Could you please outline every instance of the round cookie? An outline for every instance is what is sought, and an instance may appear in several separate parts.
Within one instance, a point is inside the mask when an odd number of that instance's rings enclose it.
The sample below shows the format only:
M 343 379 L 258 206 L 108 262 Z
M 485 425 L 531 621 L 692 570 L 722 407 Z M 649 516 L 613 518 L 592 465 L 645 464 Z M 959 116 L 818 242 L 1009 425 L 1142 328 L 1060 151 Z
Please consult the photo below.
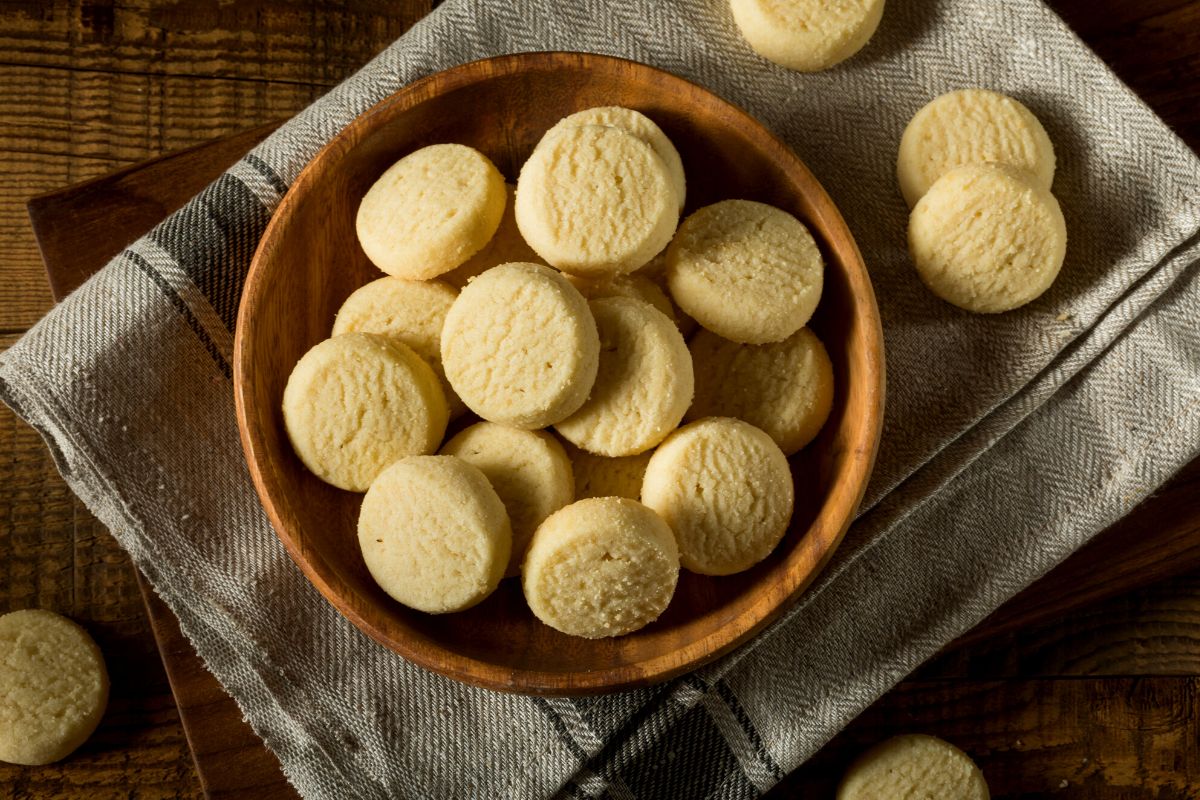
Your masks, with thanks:
M 479 276 L 464 288 L 448 313 L 442 336 L 442 353 L 447 379 L 469 408 L 486 420 L 534 430 L 558 422 L 576 411 L 586 400 L 597 375 L 600 341 L 587 301 L 559 272 L 544 266 L 525 263 L 501 264 Z
M 512 549 L 505 576 L 518 575 L 529 542 L 538 526 L 553 512 L 574 500 L 574 483 L 571 463 L 561 444 L 548 433 L 514 428 L 485 421 L 466 428 L 443 445 L 440 453 L 458 457 L 480 469 L 489 481 L 506 508 L 512 529 Z
M 836 800 L 877 800 L 881 798 L 952 798 L 956 800 L 989 800 L 990 793 L 982 773 L 967 754 L 944 740 L 932 736 L 911 734 L 893 737 L 868 750 L 850 766 L 837 789 Z
M 686 194 L 686 182 L 682 162 L 677 149 L 657 124 L 647 116 L 635 110 L 618 106 L 605 106 L 586 109 L 567 116 L 550 129 L 547 135 L 562 128 L 586 125 L 595 125 L 615 127 L 632 135 L 649 145 L 666 165 L 672 186 L 677 198 L 678 210 L 683 210 Z
M 464 610 L 480 602 L 496 588 L 509 562 L 512 540 L 510 522 L 501 499 L 480 470 L 458 457 L 444 456 L 413 456 L 391 464 L 373 483 L 363 499 L 358 521 L 358 540 L 366 566 L 374 579 L 387 594 L 408 607 L 434 614 Z
M 698 326 L 695 320 L 676 305 L 669 295 L 669 287 L 667 279 L 667 270 L 666 249 L 657 254 L 646 266 L 639 269 L 633 276 L 646 278 L 661 290 L 670 303 L 673 310 L 672 316 L 685 339 L 689 338 L 694 333 Z
M 1014 309 L 1035 299 L 1048 289 L 1059 273 L 1065 257 L 1067 230 L 1060 206 L 1050 191 L 1037 184 L 1029 172 L 1001 164 L 959 166 L 942 176 L 919 201 L 909 217 L 908 240 L 910 255 L 921 279 L 937 296 L 966 310 L 982 313 L 996 313 Z
M 911 119 L 902 136 L 897 161 L 897 176 L 901 191 L 911 209 L 939 177 L 958 166 L 996 162 L 1027 170 L 1042 188 L 1050 189 L 1055 172 L 1056 162 L 1053 146 L 1043 126 L 1033 113 L 1015 99 L 996 92 L 980 89 L 964 89 L 943 94 L 927 104 Z
M 635 455 L 655 446 L 678 425 L 692 400 L 694 381 L 691 358 L 681 334 L 670 319 L 648 304 L 626 297 L 593 299 L 589 304 L 600 335 L 599 367 L 590 396 L 578 410 L 555 426 L 559 434 L 576 446 L 598 455 L 613 456 Z
M 453 287 L 439 280 L 413 281 L 386 276 L 361 287 L 349 296 L 337 313 L 332 331 L 333 336 L 356 332 L 374 333 L 398 339 L 411 348 L 429 364 L 441 380 L 452 419 L 465 412 L 465 406 L 445 381 L 440 352 L 441 331 L 447 312 L 459 294 Z
M 515 216 L 522 237 L 546 262 L 566 272 L 587 277 L 599 277 L 631 272 L 644 265 L 669 242 L 678 223 L 679 207 L 666 165 L 648 144 L 618 128 L 593 125 L 559 128 L 543 137 L 521 170 L 516 191 Z
M 786 532 L 794 504 L 794 487 L 786 458 L 767 434 L 744 421 L 728 418 L 710 417 L 681 427 L 659 446 L 648 463 L 642 489 L 642 502 L 662 516 L 676 535 L 682 565 L 695 573 L 726 576 L 749 568 L 769 555 Z
M 677 323 L 675 307 L 663 289 L 647 277 L 637 273 L 628 275 L 620 275 L 607 279 L 592 280 L 568 275 L 568 280 L 589 300 L 607 297 L 627 297 L 647 303 Z
M 520 262 L 542 264 L 542 260 L 525 241 L 521 235 L 515 220 L 515 186 L 507 183 L 505 187 L 507 200 L 501 222 L 494 235 L 483 248 L 464 263 L 440 277 L 459 290 L 476 276 L 491 268 L 505 263 Z
M 387 170 L 365 194 L 357 211 L 356 228 L 360 244 L 371 262 L 388 274 L 412 280 L 430 279 L 457 267 L 486 245 L 498 228 L 505 205 L 504 179 L 489 159 L 477 150 L 460 144 L 439 144 L 422 148 L 402 158 Z
M 827 0 L 731 0 L 731 8 L 735 22 L 746 40 L 757 53 L 780 65 L 797 71 L 812 72 L 829 68 L 851 57 L 863 47 L 874 34 L 881 20 L 884 8 L 884 0 L 842 0 L 833 4 Z
M 653 451 L 648 451 L 634 456 L 618 457 L 599 456 L 567 444 L 567 452 L 570 459 L 575 480 L 575 499 L 583 499 L 594 497 L 623 497 L 639 501 L 646 467 Z
M 377 475 L 398 458 L 435 452 L 444 435 L 449 415 L 442 387 L 431 367 L 403 342 L 377 334 L 350 333 L 322 341 L 307 352 L 295 365 L 283 393 L 283 413 L 286 430 L 297 455 L 309 470 L 324 481 L 350 491 L 365 492 Z
M 735 417 L 756 426 L 769 435 L 787 456 L 794 454 L 811 442 L 824 424 L 832 408 L 833 392 L 832 364 L 823 344 L 809 328 L 804 328 L 781 342 L 759 345 L 743 345 L 725 340 L 703 329 L 689 342 L 696 378 L 695 398 L 686 418 L 693 420 L 709 416 Z
M 94 731 L 102 718 L 108 699 L 109 681 L 101 651 L 83 628 L 63 616 L 46 610 L 28 609 L 0 615 L 0 761 L 24 765 L 44 765 L 63 759 L 80 746 Z
M 682 310 L 706 328 L 731 341 L 756 344 L 784 340 L 806 324 L 820 301 L 823 284 L 823 259 L 811 234 L 799 220 L 782 210 L 766 204 L 743 200 L 726 200 L 697 210 L 682 223 L 667 252 L 667 277 L 671 295 Z
M 637 502 L 625 498 L 609 497 L 581 500 L 552 514 L 538 529 L 529 548 L 521 576 L 525 597 L 530 609 L 544 623 L 564 633 L 589 638 L 619 636 L 638 630 L 658 617 L 669 604 L 678 579 L 679 555 L 672 532 L 654 512 Z

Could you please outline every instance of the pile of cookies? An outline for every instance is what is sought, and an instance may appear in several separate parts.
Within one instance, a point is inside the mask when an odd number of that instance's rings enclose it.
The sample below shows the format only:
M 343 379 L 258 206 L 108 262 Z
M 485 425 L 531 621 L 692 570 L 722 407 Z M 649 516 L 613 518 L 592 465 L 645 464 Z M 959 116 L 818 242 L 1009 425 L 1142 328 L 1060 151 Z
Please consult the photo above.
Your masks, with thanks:
M 727 200 L 699 209 L 679 223 L 687 192 L 682 162 L 673 144 L 653 121 L 630 108 L 604 107 L 574 113 L 548 130 L 523 166 L 514 189 L 482 153 L 460 144 L 437 144 L 411 153 L 389 168 L 365 194 L 357 213 L 357 232 L 366 256 L 387 274 L 352 293 L 338 313 L 331 335 L 299 359 L 283 392 L 284 421 L 296 454 L 317 477 L 346 490 L 365 493 L 357 527 L 362 556 L 371 575 L 391 597 L 430 614 L 464 610 L 487 597 L 504 577 L 520 575 L 527 604 L 540 620 L 564 633 L 592 638 L 628 634 L 657 618 L 671 601 L 680 567 L 711 576 L 747 570 L 771 553 L 787 530 L 795 498 L 787 457 L 814 439 L 832 408 L 831 359 L 807 323 L 821 298 L 824 267 L 820 251 L 805 225 L 783 210 L 748 200 Z

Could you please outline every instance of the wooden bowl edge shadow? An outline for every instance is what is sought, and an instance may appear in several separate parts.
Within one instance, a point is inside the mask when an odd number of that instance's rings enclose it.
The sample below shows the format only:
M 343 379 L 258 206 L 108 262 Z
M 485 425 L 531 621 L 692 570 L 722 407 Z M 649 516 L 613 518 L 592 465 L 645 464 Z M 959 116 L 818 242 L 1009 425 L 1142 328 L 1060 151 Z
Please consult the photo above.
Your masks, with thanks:
M 882 331 L 877 303 L 860 250 L 832 199 L 798 156 L 782 141 L 741 108 L 701 86 L 661 70 L 626 59 L 583 53 L 544 52 L 510 55 L 478 60 L 418 79 L 368 109 L 325 145 L 299 174 L 270 219 L 251 262 L 241 300 L 234 338 L 234 395 L 239 435 L 255 489 L 278 538 L 301 571 L 336 609 L 367 635 L 419 666 L 460 681 L 492 690 L 538 695 L 583 695 L 636 688 L 662 682 L 711 662 L 748 640 L 791 608 L 828 562 L 853 520 L 875 461 L 882 429 L 885 373 Z M 437 659 L 422 651 L 430 646 L 392 637 L 384 626 L 360 613 L 352 600 L 341 595 L 334 569 L 319 552 L 307 550 L 293 532 L 301 522 L 292 516 L 283 494 L 283 478 L 269 456 L 265 426 L 270 423 L 250 403 L 254 343 L 247 344 L 246 331 L 253 326 L 248 309 L 257 306 L 256 296 L 264 291 L 262 263 L 271 252 L 295 205 L 321 174 L 323 163 L 357 144 L 379 114 L 404 112 L 441 93 L 516 72 L 565 68 L 588 70 L 604 69 L 613 74 L 634 70 L 709 96 L 722 113 L 738 120 L 740 128 L 770 151 L 773 161 L 798 182 L 814 187 L 808 197 L 826 240 L 837 237 L 854 313 L 866 366 L 854 380 L 865 389 L 865 416 L 851 445 L 850 462 L 834 485 L 851 485 L 834 510 L 835 525 L 806 532 L 786 560 L 808 565 L 801 571 L 789 566 L 779 582 L 722 627 L 671 651 L 634 663 L 573 673 L 505 667 L 433 644 Z

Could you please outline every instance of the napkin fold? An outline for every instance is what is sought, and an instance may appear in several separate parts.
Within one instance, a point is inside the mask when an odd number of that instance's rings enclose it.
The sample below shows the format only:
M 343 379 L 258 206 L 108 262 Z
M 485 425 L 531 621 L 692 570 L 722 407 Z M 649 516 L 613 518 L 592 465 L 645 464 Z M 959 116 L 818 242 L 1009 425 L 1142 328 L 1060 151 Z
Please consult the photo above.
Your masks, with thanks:
M 1200 451 L 1200 161 L 1037 0 L 890 0 L 877 37 L 855 58 L 826 73 L 798 75 L 761 60 L 741 41 L 724 0 L 517 0 L 513 3 L 449 0 L 360 71 L 289 122 L 183 208 L 121 254 L 0 357 L 0 396 L 43 434 L 68 483 L 121 542 L 180 620 L 183 629 L 305 797 L 752 797 L 767 789 L 913 668 L 1134 506 Z M 237 440 L 230 373 L 233 325 L 247 265 L 273 209 L 306 162 L 356 115 L 417 77 L 476 58 L 541 49 L 583 50 L 632 58 L 690 78 L 749 110 L 796 149 L 839 204 L 864 253 L 881 306 L 888 357 L 888 407 L 879 460 L 859 518 L 825 573 L 787 616 L 734 654 L 682 678 L 654 688 L 582 699 L 538 699 L 471 688 L 422 670 L 369 640 L 325 602 L 286 556 L 258 503 Z M 943 303 L 923 289 L 904 252 L 907 211 L 895 185 L 893 158 L 910 115 L 936 94 L 980 85 L 1016 96 L 1040 116 L 1058 150 L 1055 186 L 1069 225 L 1068 259 L 1055 286 L 1030 306 L 1000 316 L 973 316 Z

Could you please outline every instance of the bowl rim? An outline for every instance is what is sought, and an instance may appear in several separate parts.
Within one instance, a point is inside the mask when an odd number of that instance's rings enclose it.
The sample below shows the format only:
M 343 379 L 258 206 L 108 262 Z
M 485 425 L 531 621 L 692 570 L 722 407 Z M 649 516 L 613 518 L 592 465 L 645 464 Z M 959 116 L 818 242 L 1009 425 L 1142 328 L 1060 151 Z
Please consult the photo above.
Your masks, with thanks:
M 419 666 L 473 686 L 521 694 L 574 696 L 629 689 L 660 683 L 709 663 L 750 639 L 794 605 L 827 564 L 846 533 L 863 498 L 879 447 L 885 396 L 884 339 L 876 297 L 860 250 L 837 206 L 804 162 L 778 137 L 746 111 L 703 86 L 653 66 L 615 56 L 567 51 L 545 51 L 502 55 L 468 62 L 416 79 L 359 114 L 317 152 L 297 176 L 271 216 L 252 257 L 240 301 L 234 334 L 233 387 L 239 436 L 253 484 L 274 531 L 302 573 L 337 611 L 370 637 Z M 264 420 L 255 414 L 250 398 L 252 353 L 247 355 L 247 329 L 252 326 L 249 300 L 263 290 L 266 254 L 294 208 L 310 190 L 323 163 L 357 144 L 372 119 L 385 112 L 401 113 L 446 92 L 522 72 L 565 69 L 645 72 L 661 82 L 709 95 L 776 163 L 810 181 L 815 190 L 807 199 L 826 234 L 835 233 L 850 245 L 844 259 L 851 298 L 867 346 L 863 380 L 867 413 L 851 446 L 856 457 L 849 468 L 853 491 L 845 492 L 833 519 L 837 525 L 812 567 L 798 577 L 793 568 L 782 573 L 788 584 L 764 610 L 758 602 L 705 636 L 634 663 L 575 672 L 505 667 L 436 645 L 435 651 L 392 636 L 336 590 L 336 572 L 320 554 L 306 548 L 284 520 L 279 506 L 287 499 L 267 452 Z

